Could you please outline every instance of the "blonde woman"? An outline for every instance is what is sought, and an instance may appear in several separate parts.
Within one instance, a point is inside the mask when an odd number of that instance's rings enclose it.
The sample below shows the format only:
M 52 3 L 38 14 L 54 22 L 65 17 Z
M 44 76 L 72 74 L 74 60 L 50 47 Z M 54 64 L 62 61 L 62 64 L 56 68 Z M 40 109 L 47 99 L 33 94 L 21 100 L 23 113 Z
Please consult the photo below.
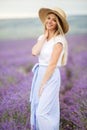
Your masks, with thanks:
M 33 68 L 34 75 L 32 83 L 30 98 L 31 108 L 31 119 L 30 117 L 31 125 L 31 130 L 59 130 L 60 114 L 59 92 L 60 88 L 60 80 L 61 82 L 59 67 L 65 65 L 66 65 L 67 59 L 67 43 L 65 37 L 65 33 L 67 33 L 69 28 L 68 22 L 67 22 L 65 13 L 62 9 L 58 8 L 51 9 L 47 8 L 41 8 L 39 11 L 39 17 L 42 22 L 44 26 L 44 34 L 41 35 L 38 39 L 37 43 L 33 46 L 32 51 L 32 55 L 37 56 L 38 56 L 38 62 Z

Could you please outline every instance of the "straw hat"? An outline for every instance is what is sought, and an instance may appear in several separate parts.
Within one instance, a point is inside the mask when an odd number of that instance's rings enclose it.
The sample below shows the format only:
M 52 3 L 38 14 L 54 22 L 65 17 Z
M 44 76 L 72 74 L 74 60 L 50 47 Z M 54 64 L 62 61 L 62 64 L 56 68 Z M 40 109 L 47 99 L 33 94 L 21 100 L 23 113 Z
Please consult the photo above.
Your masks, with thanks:
M 52 8 L 54 9 L 46 8 L 41 8 L 38 13 L 39 13 L 39 16 L 43 24 L 45 21 L 46 16 L 50 13 L 53 13 L 57 15 L 58 17 L 58 19 L 59 17 L 62 23 L 62 28 L 64 32 L 64 33 L 68 32 L 69 28 L 69 25 L 66 19 L 66 15 L 64 11 L 62 9 L 58 8 Z

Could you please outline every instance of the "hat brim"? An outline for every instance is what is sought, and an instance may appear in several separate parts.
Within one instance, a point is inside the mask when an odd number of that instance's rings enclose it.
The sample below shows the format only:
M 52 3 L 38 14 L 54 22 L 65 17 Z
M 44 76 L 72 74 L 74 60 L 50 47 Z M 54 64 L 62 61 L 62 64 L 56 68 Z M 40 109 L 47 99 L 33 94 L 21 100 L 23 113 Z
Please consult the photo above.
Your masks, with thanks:
M 39 11 L 39 17 L 43 24 L 44 24 L 46 17 L 49 13 L 53 13 L 57 15 L 60 19 L 62 23 L 63 27 L 62 26 L 64 33 L 68 32 L 69 28 L 69 25 L 67 21 L 60 13 L 61 12 L 56 11 L 52 9 L 46 8 L 41 8 Z

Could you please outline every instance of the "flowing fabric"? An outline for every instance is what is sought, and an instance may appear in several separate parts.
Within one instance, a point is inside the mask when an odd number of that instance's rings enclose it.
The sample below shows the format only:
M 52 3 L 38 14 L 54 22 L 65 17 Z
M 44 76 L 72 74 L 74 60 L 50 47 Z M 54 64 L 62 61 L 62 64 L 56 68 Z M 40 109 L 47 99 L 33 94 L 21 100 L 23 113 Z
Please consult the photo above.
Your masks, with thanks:
M 44 86 L 44 87 L 41 97 L 39 97 L 39 91 L 41 82 L 44 76 L 45 72 L 47 68 L 47 66 L 43 66 L 38 64 L 36 64 L 33 68 L 32 70 L 34 74 L 33 80 L 32 83 L 30 97 L 31 111 L 31 115 L 30 119 L 31 125 L 31 130 L 59 130 L 60 114 L 59 96 L 60 84 L 60 73 L 58 68 L 57 66 L 52 76 L 51 77 Z

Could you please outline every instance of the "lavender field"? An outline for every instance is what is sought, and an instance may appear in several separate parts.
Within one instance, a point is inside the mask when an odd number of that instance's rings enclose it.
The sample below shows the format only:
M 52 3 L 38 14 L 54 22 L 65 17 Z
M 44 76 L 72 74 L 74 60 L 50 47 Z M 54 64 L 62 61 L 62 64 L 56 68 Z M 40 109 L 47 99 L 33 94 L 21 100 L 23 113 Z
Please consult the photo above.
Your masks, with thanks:
M 0 41 L 0 130 L 29 130 L 30 126 L 29 119 L 30 115 L 29 96 L 31 84 L 32 73 L 31 71 L 32 67 L 37 59 L 36 59 L 31 56 L 31 48 L 35 41 L 36 40 L 30 39 L 28 40 L 14 40 L 4 41 Z
M 0 23 L 0 130 L 30 130 L 30 109 L 29 98 L 31 86 L 32 79 L 33 75 L 31 70 L 34 65 L 37 61 L 37 58 L 33 57 L 31 54 L 31 49 L 34 44 L 35 44 L 37 35 L 41 33 L 40 23 L 37 20 L 35 25 L 35 21 L 33 18 L 33 22 L 28 20 L 11 20 L 6 20 L 8 21 L 1 20 Z M 72 17 L 69 19 L 70 27 L 70 33 L 66 36 L 68 43 L 69 47 L 68 62 L 66 66 L 61 68 L 60 67 L 61 75 L 61 79 L 60 100 L 61 115 L 60 126 L 60 130 L 87 130 L 87 25 L 86 21 L 87 17 L 83 16 L 85 17 L 79 18 L 81 17 Z M 34 32 L 39 28 L 38 33 Z M 30 26 L 32 22 L 32 26 L 30 28 Z M 33 24 L 34 26 L 32 29 Z
M 28 39 L 24 40 L 12 40 L 0 41 L 0 130 L 30 130 L 30 110 L 29 97 L 31 85 L 32 78 L 33 74 L 32 74 L 31 70 L 33 66 L 37 61 L 37 59 L 31 55 L 31 49 L 33 45 L 36 41 L 36 39 Z M 62 80 L 61 88 L 60 92 L 61 118 L 61 122 L 60 126 L 61 130 L 87 130 L 87 41 L 87 36 L 86 34 L 84 35 L 68 35 L 67 38 L 68 43 L 69 47 L 68 63 L 66 67 L 60 68 Z

